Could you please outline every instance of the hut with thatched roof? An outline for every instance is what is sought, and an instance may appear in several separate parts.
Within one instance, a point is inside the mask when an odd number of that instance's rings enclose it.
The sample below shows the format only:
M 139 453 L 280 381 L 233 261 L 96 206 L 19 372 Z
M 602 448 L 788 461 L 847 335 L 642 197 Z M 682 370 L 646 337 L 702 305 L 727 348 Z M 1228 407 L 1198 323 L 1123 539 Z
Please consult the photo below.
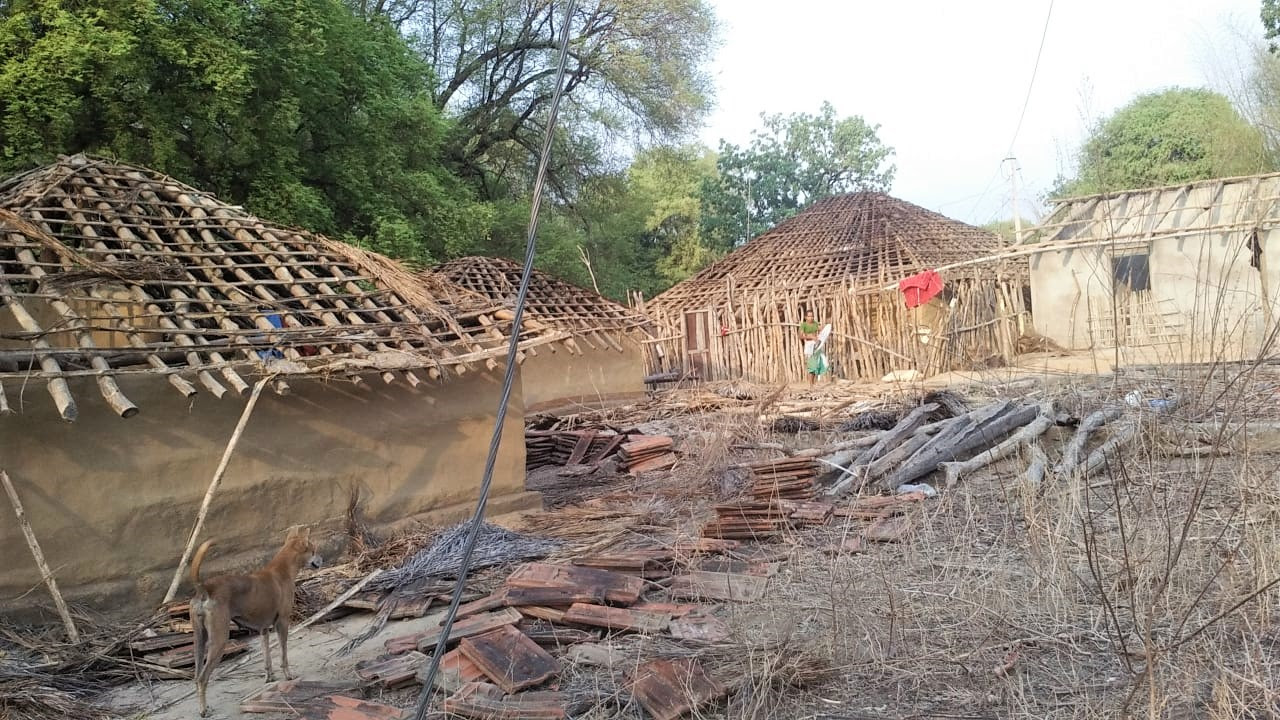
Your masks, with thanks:
M 707 379 L 744 378 L 759 381 L 794 381 L 805 377 L 803 346 L 798 329 L 806 309 L 814 312 L 818 322 L 834 325 L 827 351 L 837 378 L 879 378 L 897 369 L 931 373 L 1007 360 L 1013 355 L 1024 313 L 1025 266 L 971 262 L 1001 250 L 1001 240 L 994 234 L 878 192 L 867 191 L 823 198 L 640 307 L 662 336 L 648 357 L 651 372 L 675 368 Z M 901 282 L 933 271 L 942 291 L 910 301 L 899 289 Z
M 1019 249 L 1030 255 L 1031 290 L 1035 307 L 1053 310 L 1036 314 L 1036 331 L 1069 349 L 1105 348 L 1133 351 L 1134 358 L 1146 361 L 1196 361 L 1256 358 L 1260 352 L 1273 352 L 1280 287 L 1280 264 L 1271 257 L 1280 251 L 1280 173 L 1257 176 L 1219 179 L 1058 200 L 1048 218 L 1032 232 L 1033 245 Z
M 354 493 L 363 521 L 376 528 L 432 513 L 440 519 L 467 514 L 475 497 L 496 413 L 512 313 L 438 278 L 419 279 L 389 260 L 310 233 L 271 224 L 161 174 L 77 155 L 0 183 L 0 465 L 11 476 L 46 555 L 63 588 L 76 598 L 112 597 L 129 605 L 158 600 L 186 542 L 204 494 L 255 380 L 268 379 L 213 500 L 205 531 L 219 540 L 218 565 L 262 559 L 291 524 L 342 524 Z M 490 504 L 496 511 L 528 507 L 537 497 L 524 492 L 523 411 L 516 386 Z M 17 598 L 41 580 L 16 524 L 0 524 L 0 598 Z M 522 329 L 525 353 L 569 338 L 549 327 Z
M 636 395 L 644 390 L 645 363 L 642 340 L 648 337 L 648 320 L 639 314 L 590 290 L 581 288 L 535 268 L 532 272 L 526 300 L 526 313 L 535 327 L 569 333 L 572 339 L 543 349 L 531 350 L 521 366 L 522 383 L 526 410 L 549 409 L 567 404 L 591 405 Z M 495 302 L 509 304 L 515 301 L 523 266 L 506 259 L 474 256 L 456 259 L 437 267 L 436 272 L 453 283 Z

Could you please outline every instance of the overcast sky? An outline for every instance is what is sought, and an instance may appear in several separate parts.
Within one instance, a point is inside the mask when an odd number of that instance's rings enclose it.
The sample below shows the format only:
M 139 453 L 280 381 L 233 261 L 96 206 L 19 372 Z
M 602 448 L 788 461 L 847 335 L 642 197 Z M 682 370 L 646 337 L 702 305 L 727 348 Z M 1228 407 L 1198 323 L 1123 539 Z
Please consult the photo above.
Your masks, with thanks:
M 1174 86 L 1215 86 L 1241 62 L 1242 33 L 1261 35 L 1258 0 L 1055 0 L 1023 124 L 1014 140 L 1050 4 L 1049 0 L 896 0 L 713 0 L 723 24 L 723 43 L 713 67 L 718 105 L 701 137 L 712 148 L 721 138 L 740 144 L 748 142 L 761 113 L 816 112 L 823 100 L 831 101 L 841 116 L 858 114 L 880 127 L 880 138 L 896 150 L 897 175 L 891 192 L 896 196 L 976 225 L 1011 216 L 1010 185 L 1000 163 L 1011 148 L 1019 161 L 1023 215 L 1028 218 L 1080 143 L 1086 121 L 1103 117 L 1142 92 Z

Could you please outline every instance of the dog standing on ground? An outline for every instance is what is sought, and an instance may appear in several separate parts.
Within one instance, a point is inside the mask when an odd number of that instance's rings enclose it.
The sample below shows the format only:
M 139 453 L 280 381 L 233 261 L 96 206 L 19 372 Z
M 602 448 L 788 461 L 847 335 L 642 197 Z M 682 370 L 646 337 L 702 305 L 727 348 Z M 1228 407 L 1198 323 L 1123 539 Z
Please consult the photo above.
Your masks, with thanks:
M 274 681 L 268 633 L 273 627 L 278 635 L 284 679 L 291 679 L 287 654 L 287 634 L 294 603 L 296 576 L 304 566 L 320 567 L 321 560 L 308 528 L 296 526 L 289 529 L 283 547 L 263 569 L 249 574 L 228 574 L 201 581 L 200 566 L 213 541 L 206 541 L 197 550 L 191 564 L 191 577 L 196 590 L 190 605 L 194 636 L 195 676 L 201 718 L 207 715 L 206 694 L 208 683 L 221 658 L 229 637 L 231 622 L 260 634 L 262 639 L 266 682 Z

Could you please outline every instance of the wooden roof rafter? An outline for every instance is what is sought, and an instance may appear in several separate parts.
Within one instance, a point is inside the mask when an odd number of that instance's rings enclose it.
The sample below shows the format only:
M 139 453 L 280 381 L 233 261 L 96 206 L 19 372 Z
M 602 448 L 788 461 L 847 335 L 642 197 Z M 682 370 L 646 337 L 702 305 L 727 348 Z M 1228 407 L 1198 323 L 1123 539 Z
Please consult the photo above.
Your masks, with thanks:
M 579 339 L 593 338 L 616 350 L 622 349 L 612 334 L 648 328 L 649 320 L 635 311 L 605 298 L 597 293 L 564 281 L 548 273 L 536 269 L 532 272 L 525 310 L 540 322 L 572 334 Z M 472 256 L 457 259 L 440 265 L 435 271 L 455 284 L 493 301 L 509 303 L 516 297 L 523 266 L 505 258 Z
M 392 260 L 304 231 L 273 225 L 165 176 L 146 170 L 80 155 L 0 182 L 0 303 L 18 329 L 0 334 L 0 412 L 8 408 L 1 381 L 16 377 L 45 380 L 63 419 L 73 420 L 78 412 L 67 379 L 92 375 L 105 401 L 123 418 L 138 412 L 116 381 L 126 375 L 161 375 L 184 397 L 205 390 L 220 398 L 230 389 L 242 395 L 250 386 L 241 373 L 277 376 L 276 391 L 285 393 L 289 376 L 338 376 L 357 383 L 371 373 L 386 382 L 422 383 L 421 372 L 433 380 L 467 372 L 474 365 L 494 369 L 504 357 L 513 319 L 499 305 L 448 287 L 442 280 L 425 284 Z M 521 332 L 523 348 L 568 339 L 566 332 L 527 326 Z M 124 348 L 98 346 L 103 331 L 124 339 Z
M 732 277 L 735 293 L 749 293 L 772 287 L 796 287 L 815 295 L 849 288 L 872 287 L 921 271 L 999 252 L 1003 244 L 997 235 L 879 192 L 865 191 L 829 197 L 815 202 L 796 215 L 747 242 L 716 263 L 654 298 L 646 307 L 655 312 L 708 305 L 724 295 L 726 278 Z

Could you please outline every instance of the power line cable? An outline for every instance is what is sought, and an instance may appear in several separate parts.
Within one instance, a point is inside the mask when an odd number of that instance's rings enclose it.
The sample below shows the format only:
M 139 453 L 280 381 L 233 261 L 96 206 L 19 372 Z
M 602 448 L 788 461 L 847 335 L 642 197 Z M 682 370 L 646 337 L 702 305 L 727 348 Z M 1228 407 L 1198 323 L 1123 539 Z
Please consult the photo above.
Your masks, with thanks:
M 568 0 L 565 6 L 564 19 L 559 40 L 559 55 L 554 88 L 533 190 L 523 269 L 515 303 L 510 340 L 507 353 L 505 374 L 493 433 L 490 443 L 478 499 L 461 557 L 459 572 L 445 619 L 440 630 L 441 638 L 448 638 L 453 626 L 465 586 L 468 571 L 486 507 L 513 383 L 523 312 L 525 307 L 535 252 L 539 212 L 556 119 L 563 89 L 563 82 L 567 61 L 567 50 L 574 0 Z M 434 682 L 447 643 L 443 640 L 436 644 L 413 715 L 414 720 L 423 720 L 434 688 Z
M 1024 100 L 1014 132 L 1008 144 L 1007 156 L 1013 155 L 1013 149 L 1023 124 L 1033 90 L 1036 78 L 1053 12 L 1054 0 L 1050 0 L 1036 57 L 1033 65 L 1033 69 Z M 1004 160 L 1002 159 L 969 215 L 973 216 L 995 183 L 996 179 L 1000 176 Z
M 1054 0 L 1050 0 L 1033 69 L 1017 124 L 1009 145 L 1009 155 L 1013 155 L 1013 148 L 1022 126 L 1033 90 L 1052 15 L 1053 11 Z

